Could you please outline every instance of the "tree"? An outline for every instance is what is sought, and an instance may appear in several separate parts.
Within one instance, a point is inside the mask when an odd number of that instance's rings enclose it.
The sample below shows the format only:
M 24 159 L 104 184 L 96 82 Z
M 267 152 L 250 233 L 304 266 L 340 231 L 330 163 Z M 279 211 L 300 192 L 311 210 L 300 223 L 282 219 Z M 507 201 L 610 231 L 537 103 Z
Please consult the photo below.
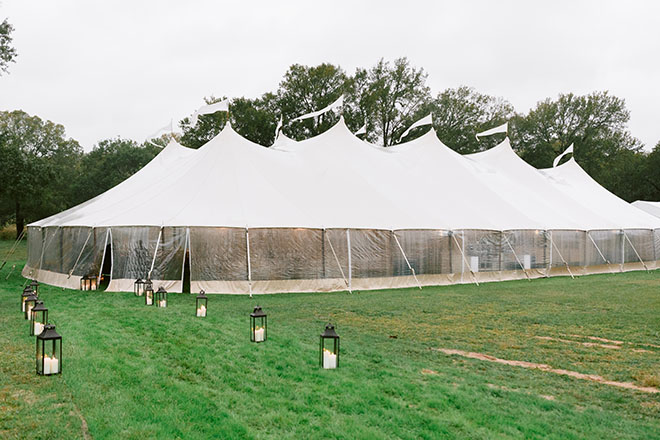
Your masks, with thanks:
M 433 124 L 439 138 L 449 147 L 462 154 L 472 153 L 490 148 L 502 141 L 502 137 L 494 136 L 485 137 L 478 141 L 474 135 L 479 132 L 502 124 L 511 118 L 514 113 L 513 106 L 504 99 L 482 94 L 469 87 L 464 86 L 454 89 L 448 89 L 438 94 L 436 98 L 424 109 L 423 113 L 433 112 Z
M 294 122 L 290 122 L 295 118 L 304 114 L 319 110 L 329 105 L 335 101 L 349 90 L 349 79 L 340 67 L 325 63 L 314 67 L 304 66 L 297 64 L 290 66 L 278 88 L 277 95 L 277 105 L 286 124 L 285 133 L 289 136 L 299 141 L 322 133 L 337 122 L 339 116 L 334 112 L 328 112 L 315 118 L 310 118 Z
M 355 78 L 364 77 L 364 91 L 360 93 L 359 102 L 367 115 L 368 123 L 375 129 L 375 134 L 385 147 L 395 143 L 407 127 L 414 121 L 419 109 L 430 101 L 430 90 L 426 83 L 427 76 L 423 69 L 414 69 L 406 58 L 398 58 L 392 65 L 382 59 L 373 67 L 367 71 L 357 68 Z
M 44 121 L 36 116 L 31 116 L 22 111 L 0 112 L 0 162 L 3 166 L 3 170 L 0 174 L 0 225 L 12 219 L 16 223 L 17 234 L 21 235 L 26 221 L 32 221 L 58 212 L 70 206 L 72 198 L 71 184 L 78 170 L 79 160 L 82 154 L 82 149 L 76 141 L 65 137 L 65 130 L 63 126 L 49 121 Z
M 147 143 L 140 145 L 131 140 L 117 138 L 102 140 L 94 147 L 92 151 L 82 157 L 80 165 L 80 171 L 78 177 L 73 184 L 75 197 L 70 202 L 74 205 L 86 201 L 119 184 L 141 169 L 161 151 L 158 147 Z
M 195 126 L 192 126 L 190 118 L 184 118 L 179 124 L 183 131 L 181 138 L 182 144 L 190 148 L 198 148 L 205 144 L 218 134 L 224 127 L 229 117 L 227 112 L 220 111 L 212 114 L 200 115 Z M 213 104 L 227 98 L 217 98 L 213 97 L 203 99 L 206 104 Z
M 0 25 L 0 74 L 8 72 L 8 64 L 15 61 L 17 54 L 16 50 L 11 46 L 12 40 L 11 34 L 14 29 L 12 25 L 5 19 Z
M 547 99 L 541 102 L 525 116 L 519 116 L 513 119 L 513 128 L 510 132 L 512 145 L 527 162 L 538 168 L 550 167 L 554 158 L 572 143 L 575 147 L 575 157 L 587 172 L 602 185 L 626 199 L 626 194 L 617 192 L 617 188 L 621 189 L 621 177 L 616 175 L 617 168 L 624 169 L 615 164 L 617 160 L 629 161 L 631 157 L 627 152 L 639 153 L 643 145 L 626 130 L 630 112 L 626 109 L 624 100 L 611 95 L 607 92 L 595 92 L 585 96 L 577 96 L 571 93 L 561 95 L 555 100 Z
M 656 201 L 660 201 L 660 142 L 658 142 L 653 150 L 646 156 L 640 175 L 639 186 L 644 189 L 644 194 L 636 199 Z

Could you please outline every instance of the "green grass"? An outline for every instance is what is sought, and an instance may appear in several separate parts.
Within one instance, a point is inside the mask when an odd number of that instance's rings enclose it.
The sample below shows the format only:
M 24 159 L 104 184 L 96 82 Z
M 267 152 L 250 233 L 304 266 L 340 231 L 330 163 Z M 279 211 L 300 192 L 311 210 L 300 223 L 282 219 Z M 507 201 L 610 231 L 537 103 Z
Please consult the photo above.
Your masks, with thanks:
M 34 374 L 34 339 L 19 311 L 19 297 L 23 280 L 18 273 L 26 256 L 24 245 L 0 274 L 0 438 L 82 439 L 84 419 L 92 439 L 322 438 L 407 439 L 465 438 L 642 439 L 660 438 L 660 395 L 634 391 L 543 372 L 446 355 L 430 349 L 438 347 L 475 351 L 507 359 L 532 361 L 575 371 L 602 375 L 607 379 L 660 387 L 660 349 L 643 344 L 660 344 L 660 271 L 527 281 L 353 293 L 271 295 L 250 299 L 245 296 L 210 296 L 208 319 L 194 318 L 194 295 L 171 294 L 168 309 L 147 307 L 130 293 L 80 292 L 45 286 L 41 295 L 64 342 L 63 376 L 39 377 Z M 332 372 L 318 369 L 318 338 L 327 320 L 336 324 L 341 340 L 340 368 Z M 269 315 L 269 340 L 262 345 L 248 342 L 248 313 L 258 303 Z M 567 334 L 602 337 L 634 343 L 617 350 L 536 339 L 539 335 L 586 341 Z M 1 257 L 12 243 L 0 242 Z M 18 267 L 6 281 L 12 263 Z

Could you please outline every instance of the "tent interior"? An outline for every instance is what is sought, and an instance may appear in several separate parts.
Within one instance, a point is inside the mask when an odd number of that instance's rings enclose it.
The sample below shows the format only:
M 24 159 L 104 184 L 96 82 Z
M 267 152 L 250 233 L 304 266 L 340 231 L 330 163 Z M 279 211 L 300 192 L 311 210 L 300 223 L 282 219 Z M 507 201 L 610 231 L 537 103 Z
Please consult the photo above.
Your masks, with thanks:
M 572 159 L 552 169 L 537 170 L 518 157 L 507 140 L 487 151 L 463 156 L 444 145 L 433 130 L 412 141 L 386 148 L 360 141 L 341 121 L 321 135 L 299 142 L 281 136 L 273 147 L 267 148 L 243 138 L 229 126 L 197 151 L 171 141 L 148 165 L 122 183 L 83 204 L 28 225 L 28 260 L 22 275 L 48 284 L 77 289 L 83 276 L 94 276 L 111 291 L 132 291 L 134 280 L 148 278 L 172 292 L 184 291 L 241 294 L 310 291 L 357 290 L 491 281 L 660 268 L 660 219 L 625 202 L 598 184 Z

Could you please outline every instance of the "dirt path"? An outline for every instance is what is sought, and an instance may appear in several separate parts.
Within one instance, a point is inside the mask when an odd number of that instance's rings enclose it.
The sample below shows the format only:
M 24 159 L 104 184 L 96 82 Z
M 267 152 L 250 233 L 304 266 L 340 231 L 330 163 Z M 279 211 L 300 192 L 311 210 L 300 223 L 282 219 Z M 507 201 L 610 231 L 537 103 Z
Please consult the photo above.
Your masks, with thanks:
M 554 368 L 548 365 L 523 361 L 501 359 L 485 354 L 473 352 L 468 352 L 454 349 L 434 348 L 432 349 L 448 355 L 457 355 L 469 358 L 474 359 L 530 369 L 538 369 L 542 371 L 549 372 L 556 374 L 568 376 L 579 379 L 592 381 L 612 386 L 650 393 L 660 393 L 659 389 L 651 387 L 642 387 L 629 382 L 620 382 L 608 380 L 601 376 L 595 375 L 585 374 L 568 370 Z
M 576 344 L 588 347 L 597 347 L 611 349 L 621 349 L 621 345 L 612 345 L 599 343 L 589 342 L 584 342 L 568 340 L 564 339 L 545 336 L 535 336 L 535 338 L 542 340 L 553 341 L 565 343 Z

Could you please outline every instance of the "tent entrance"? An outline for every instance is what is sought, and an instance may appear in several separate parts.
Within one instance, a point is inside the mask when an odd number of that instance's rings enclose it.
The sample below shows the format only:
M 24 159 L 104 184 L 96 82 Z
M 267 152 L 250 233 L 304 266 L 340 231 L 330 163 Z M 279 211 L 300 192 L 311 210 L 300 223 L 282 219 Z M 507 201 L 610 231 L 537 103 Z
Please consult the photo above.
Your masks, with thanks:
M 183 271 L 182 280 L 182 293 L 191 293 L 190 270 L 190 252 L 186 251 L 184 259 Z
M 110 282 L 112 269 L 112 248 L 110 242 L 106 246 L 103 258 L 103 262 L 101 270 L 101 276 L 99 285 L 98 290 L 106 290 Z

